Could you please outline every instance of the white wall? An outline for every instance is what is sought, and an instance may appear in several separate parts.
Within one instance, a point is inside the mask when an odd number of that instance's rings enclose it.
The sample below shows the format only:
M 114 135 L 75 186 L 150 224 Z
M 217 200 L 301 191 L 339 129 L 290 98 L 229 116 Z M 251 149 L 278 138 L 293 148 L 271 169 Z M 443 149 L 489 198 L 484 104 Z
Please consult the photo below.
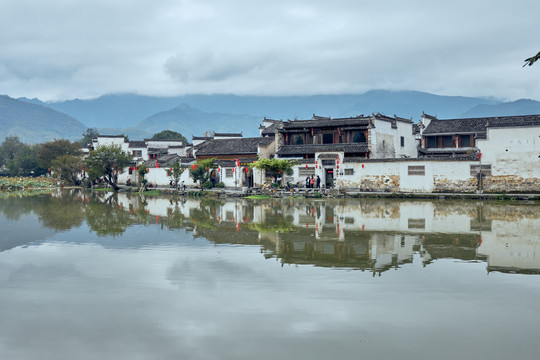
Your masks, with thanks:
M 516 175 L 525 178 L 533 178 L 540 179 L 540 127 L 487 128 L 487 139 L 477 139 L 477 147 L 482 151 L 482 164 L 491 164 L 492 171 L 492 175 Z

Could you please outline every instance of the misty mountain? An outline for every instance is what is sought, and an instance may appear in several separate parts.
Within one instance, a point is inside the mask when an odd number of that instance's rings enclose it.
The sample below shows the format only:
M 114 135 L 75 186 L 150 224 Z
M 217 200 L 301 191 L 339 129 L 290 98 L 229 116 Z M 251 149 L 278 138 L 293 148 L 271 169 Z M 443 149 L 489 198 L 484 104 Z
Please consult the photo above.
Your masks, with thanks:
M 208 113 L 192 107 L 186 104 L 183 104 L 172 109 L 155 114 L 139 122 L 136 127 L 153 134 L 165 130 L 171 130 L 180 132 L 189 139 L 194 135 L 202 135 L 205 131 L 224 132 L 242 132 L 244 136 L 258 136 L 259 133 L 258 128 L 262 119 L 257 116 L 241 114 L 215 113 Z
M 473 107 L 469 110 L 463 113 L 461 117 L 465 118 L 475 117 L 498 116 L 527 115 L 540 114 L 540 102 L 538 101 L 526 99 L 521 99 L 516 101 L 496 104 L 480 104 Z
M 396 115 L 417 120 L 420 118 L 422 111 L 442 117 L 458 117 L 473 107 L 481 104 L 494 105 L 501 102 L 487 98 L 443 96 L 417 91 L 398 91 L 375 90 L 360 94 L 297 96 L 245 96 L 217 94 L 213 95 L 189 95 L 173 97 L 156 97 L 132 94 L 124 94 L 106 95 L 95 99 L 85 100 L 72 100 L 42 104 L 54 109 L 71 115 L 89 127 L 102 128 L 106 127 L 125 128 L 132 127 L 156 113 L 167 111 L 183 104 L 207 113 L 234 114 L 247 114 L 259 118 L 260 123 L 264 117 L 275 119 L 309 119 L 314 114 L 322 116 L 341 117 L 378 112 L 388 115 Z
M 0 98 L 0 143 L 6 136 L 18 136 L 21 141 L 29 144 L 46 142 L 56 139 L 64 139 L 77 140 L 82 137 L 82 133 L 88 128 L 76 119 L 70 116 L 41 105 L 11 98 L 12 97 L 2 95 Z

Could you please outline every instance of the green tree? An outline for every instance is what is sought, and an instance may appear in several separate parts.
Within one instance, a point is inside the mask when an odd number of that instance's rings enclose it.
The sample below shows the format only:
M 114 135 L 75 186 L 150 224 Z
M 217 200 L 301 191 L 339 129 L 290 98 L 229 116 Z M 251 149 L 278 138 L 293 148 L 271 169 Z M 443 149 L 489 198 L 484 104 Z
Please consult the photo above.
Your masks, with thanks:
M 85 133 L 82 134 L 82 137 L 77 143 L 79 147 L 86 147 L 90 144 L 91 144 L 93 139 L 98 137 L 99 133 L 96 128 L 88 128 Z
M 62 156 L 66 155 L 70 155 L 76 157 L 83 155 L 78 144 L 70 142 L 69 140 L 61 139 L 48 142 L 41 144 L 38 154 L 37 160 L 40 167 L 45 169 L 52 168 L 52 164 L 55 159 Z
M 203 160 L 197 160 L 195 165 L 190 170 L 194 182 L 198 182 L 201 189 L 203 189 L 204 183 L 208 182 L 210 178 L 210 170 L 214 165 L 215 158 L 211 158 Z
M 13 136 L 11 137 L 6 137 L 0 148 L 0 173 L 10 176 L 37 176 L 45 173 L 45 169 L 39 167 L 37 160 L 37 153 L 40 145 L 28 145 L 21 142 L 18 137 Z
M 14 159 L 22 150 L 25 144 L 21 142 L 17 136 L 7 136 L 0 146 L 0 167 L 7 165 L 9 161 Z
M 64 183 L 72 185 L 80 185 L 80 180 L 78 176 L 81 172 L 83 164 L 83 161 L 81 157 L 67 154 L 69 155 L 62 155 L 54 159 L 51 163 L 51 167 L 53 176 L 58 179 Z
M 274 158 L 268 159 L 259 158 L 258 160 L 250 164 L 250 167 L 259 169 L 260 170 L 277 172 L 281 174 L 286 174 L 290 172 L 295 164 L 295 162 L 290 160 L 284 159 L 278 159 Z M 283 176 L 282 179 L 283 182 Z
M 167 170 L 167 174 L 171 179 L 174 183 L 176 188 L 178 189 L 179 183 L 178 185 L 181 176 L 185 169 L 179 160 L 178 160 L 168 169 Z
M 143 191 L 147 190 L 146 185 L 148 181 L 145 177 L 149 170 L 147 166 L 143 164 L 144 165 L 140 165 L 138 169 L 139 181 L 139 188 L 140 186 L 139 192 L 143 192 Z
M 185 137 L 180 133 L 175 131 L 169 130 L 165 130 L 158 133 L 154 134 L 151 140 L 181 140 L 184 145 L 189 143 L 186 137 Z
M 118 174 L 122 173 L 124 168 L 131 163 L 131 156 L 127 153 L 122 151 L 121 146 L 112 145 L 107 146 L 102 146 L 91 152 L 84 162 L 87 171 L 91 180 L 95 180 L 99 178 L 103 177 L 107 183 L 116 191 L 120 190 L 117 184 L 118 180 Z
M 524 67 L 528 65 L 528 66 L 532 66 L 536 61 L 540 60 L 540 53 L 539 51 L 536 55 L 531 57 L 524 60 L 525 62 L 526 63 L 522 66 Z

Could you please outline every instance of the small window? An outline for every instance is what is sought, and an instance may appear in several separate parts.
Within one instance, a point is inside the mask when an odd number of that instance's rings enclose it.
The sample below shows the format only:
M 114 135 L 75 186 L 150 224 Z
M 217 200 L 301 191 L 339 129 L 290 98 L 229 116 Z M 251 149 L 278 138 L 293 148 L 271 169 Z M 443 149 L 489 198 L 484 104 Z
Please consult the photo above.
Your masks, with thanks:
M 333 141 L 334 135 L 330 133 L 331 134 L 323 134 L 323 144 L 332 144 L 335 142 Z
M 461 147 L 471 147 L 471 137 L 468 135 L 461 137 Z
M 408 166 L 408 175 L 415 176 L 424 176 L 425 174 L 425 166 L 421 165 L 423 166 Z
M 426 220 L 423 218 L 416 219 L 412 218 L 409 218 L 408 221 L 408 228 L 411 229 L 425 229 L 425 224 Z
M 453 147 L 452 136 L 444 136 L 443 139 L 443 147 L 445 148 L 449 148 Z
M 367 142 L 366 136 L 364 132 L 353 132 L 353 142 L 356 143 L 363 143 Z
M 470 175 L 473 176 L 477 176 L 481 170 L 482 175 L 487 176 L 491 176 L 492 172 L 491 171 L 491 165 L 489 164 L 485 165 L 470 165 Z
M 225 170 L 225 177 L 229 178 L 232 177 L 233 177 L 233 171 L 232 171 L 233 169 L 228 168 L 226 169 Z
M 436 137 L 426 137 L 427 143 L 427 148 L 436 148 Z
M 304 139 L 302 135 L 298 134 L 292 136 L 292 145 L 303 145 L 304 143 Z
M 344 169 L 344 175 L 354 175 L 354 169 Z
M 401 147 L 404 147 L 405 145 L 405 139 L 402 135 L 400 138 Z

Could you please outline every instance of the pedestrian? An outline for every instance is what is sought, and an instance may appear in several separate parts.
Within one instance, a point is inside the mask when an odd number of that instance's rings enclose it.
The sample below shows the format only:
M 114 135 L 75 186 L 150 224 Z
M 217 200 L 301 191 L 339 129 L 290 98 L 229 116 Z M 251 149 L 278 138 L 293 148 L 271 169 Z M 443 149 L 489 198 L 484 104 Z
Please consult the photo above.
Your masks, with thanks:
M 313 188 L 315 187 L 315 180 L 314 175 L 311 175 L 310 184 L 312 189 Z
M 307 177 L 306 178 L 305 184 L 306 188 L 309 188 L 310 186 L 310 180 L 309 176 Z
M 321 179 L 320 178 L 318 174 L 317 176 L 316 183 L 316 187 L 319 188 L 320 188 Z

